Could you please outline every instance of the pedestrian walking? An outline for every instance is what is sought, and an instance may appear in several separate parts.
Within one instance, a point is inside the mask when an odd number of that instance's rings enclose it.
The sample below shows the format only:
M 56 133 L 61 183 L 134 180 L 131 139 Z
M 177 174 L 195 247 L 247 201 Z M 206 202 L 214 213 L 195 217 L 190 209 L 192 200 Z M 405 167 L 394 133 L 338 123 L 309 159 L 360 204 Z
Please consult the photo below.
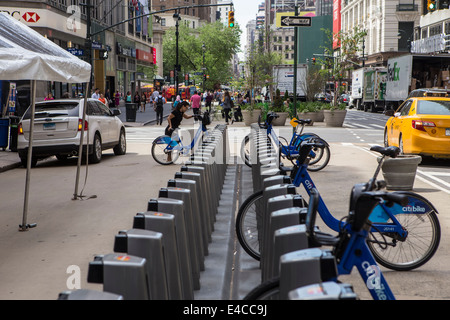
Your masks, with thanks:
M 107 106 L 108 106 L 107 101 L 103 94 L 101 92 L 99 99 L 99 101 L 106 105 Z
M 223 102 L 223 107 L 225 118 L 225 120 L 227 125 L 229 124 L 230 114 L 230 113 L 232 109 L 232 102 L 230 94 L 228 90 L 226 90 L 224 95 Z
M 200 114 L 201 104 L 201 97 L 196 90 L 195 92 L 194 90 L 194 95 L 192 96 L 190 100 L 194 115 Z
M 54 100 L 53 96 L 51 92 L 50 91 L 44 99 L 45 101 L 50 100 Z
M 211 106 L 213 98 L 213 94 L 212 96 L 211 92 L 207 92 L 207 95 L 205 99 L 205 105 L 209 113 L 211 113 Z
M 159 95 L 155 103 L 156 119 L 157 125 L 162 125 L 163 117 L 163 109 L 165 102 L 166 104 L 165 98 L 161 95 Z
M 99 91 L 101 91 L 97 88 L 95 88 L 94 92 L 91 97 L 91 98 L 95 99 L 99 99 L 100 98 L 100 94 Z
M 141 109 L 141 112 L 145 112 L 145 110 L 147 98 L 145 94 L 146 93 L 142 93 L 141 100 L 141 107 L 140 105 Z
M 181 99 L 180 95 L 177 95 L 176 99 L 173 104 L 173 108 L 176 108 L 179 103 L 181 102 Z
M 127 103 L 131 103 L 132 101 L 131 93 L 129 90 L 126 95 L 126 99 L 125 102 Z
M 115 102 L 115 105 L 118 109 L 120 104 L 120 100 L 121 94 L 120 96 L 119 90 L 117 90 L 114 98 Z

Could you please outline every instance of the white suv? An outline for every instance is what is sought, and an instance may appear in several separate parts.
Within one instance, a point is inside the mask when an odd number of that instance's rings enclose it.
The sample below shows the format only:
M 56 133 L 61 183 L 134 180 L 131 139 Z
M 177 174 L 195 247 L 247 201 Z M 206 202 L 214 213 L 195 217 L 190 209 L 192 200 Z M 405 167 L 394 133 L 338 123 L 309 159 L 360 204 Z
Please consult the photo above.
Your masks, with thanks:
M 60 160 L 64 160 L 71 156 L 77 156 L 79 150 L 83 111 L 84 99 L 64 99 L 62 100 L 52 100 L 36 103 L 35 108 L 35 117 L 33 137 L 32 166 L 35 166 L 38 160 L 54 155 Z M 126 140 L 125 127 L 118 117 L 120 111 L 116 109 L 112 111 L 100 101 L 95 99 L 88 99 L 83 144 L 84 146 L 88 140 L 89 163 L 97 163 L 101 161 L 102 150 L 113 148 L 115 155 L 124 155 L 126 151 Z M 26 168 L 29 140 L 31 108 L 27 109 L 19 124 L 18 147 L 18 153 L 22 163 Z M 83 153 L 87 151 L 85 147 Z

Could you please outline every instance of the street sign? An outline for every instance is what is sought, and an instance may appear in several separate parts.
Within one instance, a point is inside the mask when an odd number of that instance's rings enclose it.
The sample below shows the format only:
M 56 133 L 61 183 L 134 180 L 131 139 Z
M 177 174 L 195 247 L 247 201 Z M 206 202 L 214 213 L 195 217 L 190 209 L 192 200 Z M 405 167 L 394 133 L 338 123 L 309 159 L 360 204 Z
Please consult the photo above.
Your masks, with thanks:
M 83 49 L 71 48 L 67 48 L 67 51 L 76 56 L 84 56 L 84 51 Z
M 311 26 L 311 17 L 291 16 L 281 16 L 281 27 L 294 27 Z

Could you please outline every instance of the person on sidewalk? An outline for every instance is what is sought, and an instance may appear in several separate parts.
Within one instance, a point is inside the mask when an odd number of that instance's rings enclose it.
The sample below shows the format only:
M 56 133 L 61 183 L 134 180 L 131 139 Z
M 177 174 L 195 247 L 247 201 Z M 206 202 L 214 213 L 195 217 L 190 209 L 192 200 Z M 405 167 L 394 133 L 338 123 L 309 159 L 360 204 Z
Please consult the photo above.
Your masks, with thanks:
M 141 100 L 141 112 L 145 112 L 145 107 L 147 102 L 147 98 L 145 94 L 146 93 L 142 93 Z
M 154 109 L 156 112 L 156 119 L 157 125 L 162 125 L 164 105 L 166 102 L 165 98 L 161 95 L 160 94 L 156 100 Z
M 194 95 L 192 96 L 190 100 L 194 115 L 196 115 L 200 114 L 201 102 L 201 97 L 196 90 L 195 92 L 194 90 Z
M 140 95 L 139 95 L 138 91 L 136 91 L 134 96 L 133 101 L 136 105 L 136 109 L 138 109 L 140 107 L 141 99 Z M 142 112 L 141 109 L 140 112 Z
M 115 101 L 115 105 L 118 109 L 120 104 L 120 100 L 121 94 L 120 96 L 119 90 L 117 90 L 115 95 L 114 97 Z
M 229 123 L 229 119 L 231 119 L 230 113 L 232 109 L 232 103 L 230 94 L 228 90 L 226 90 L 224 95 L 223 102 L 223 109 L 225 117 L 226 124 L 228 125 Z

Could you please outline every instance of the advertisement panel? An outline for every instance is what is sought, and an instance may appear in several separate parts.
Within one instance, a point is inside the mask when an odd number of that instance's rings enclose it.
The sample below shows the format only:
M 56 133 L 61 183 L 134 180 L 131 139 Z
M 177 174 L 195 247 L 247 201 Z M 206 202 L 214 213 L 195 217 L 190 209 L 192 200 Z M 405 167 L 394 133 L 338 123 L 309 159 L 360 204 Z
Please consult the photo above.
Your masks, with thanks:
M 411 83 L 412 65 L 412 55 L 407 55 L 403 56 L 389 59 L 387 65 L 387 72 L 386 95 L 386 101 L 397 101 L 404 100 L 408 96 L 409 92 L 409 87 Z

